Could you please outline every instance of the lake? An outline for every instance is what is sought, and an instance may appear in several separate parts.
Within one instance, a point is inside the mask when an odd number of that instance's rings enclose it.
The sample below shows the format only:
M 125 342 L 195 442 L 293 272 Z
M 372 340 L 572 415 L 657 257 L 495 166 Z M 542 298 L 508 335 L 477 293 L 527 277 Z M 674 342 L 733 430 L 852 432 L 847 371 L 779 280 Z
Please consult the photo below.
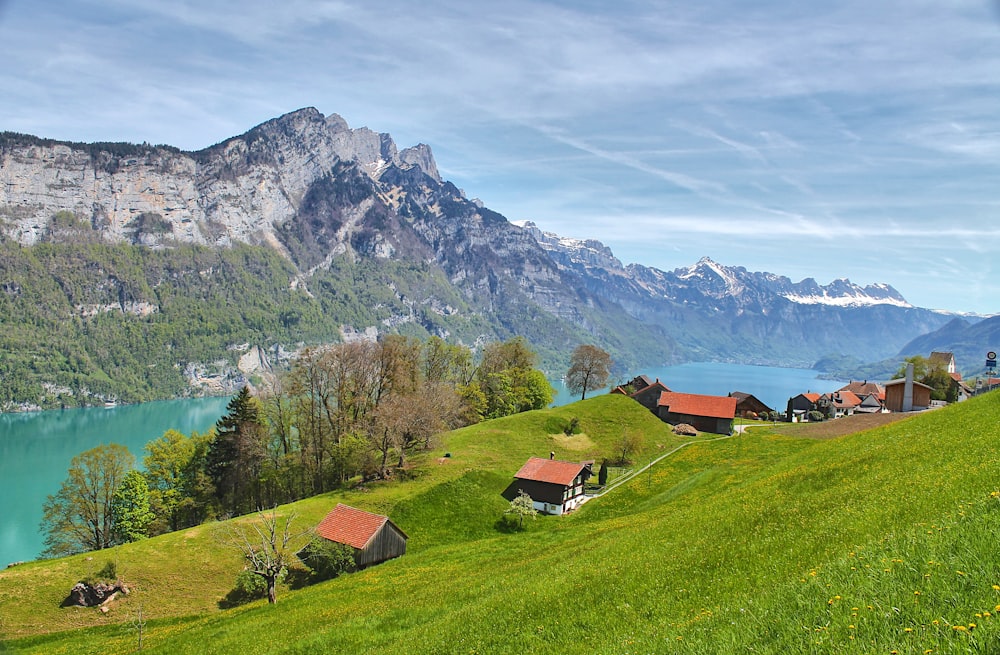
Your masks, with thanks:
M 672 391 L 687 393 L 724 396 L 735 391 L 749 393 L 773 409 L 784 412 L 789 398 L 807 391 L 824 393 L 836 390 L 845 385 L 845 381 L 818 379 L 816 370 L 745 365 L 711 362 L 704 362 L 638 370 L 621 380 L 615 379 L 614 384 L 624 384 L 638 375 L 646 375 L 653 379 L 658 379 Z M 579 400 L 579 394 L 571 395 L 560 380 L 554 383 L 557 393 L 554 404 L 560 405 Z M 588 391 L 588 396 L 595 395 Z
M 73 457 L 95 446 L 114 442 L 127 446 L 141 464 L 145 444 L 172 428 L 188 434 L 207 430 L 224 414 L 229 397 L 165 401 L 110 408 L 94 408 L 0 415 L 0 497 L 5 498 L 3 519 L 0 523 L 0 569 L 9 562 L 35 559 L 44 547 L 38 528 L 46 497 L 58 491 Z M 843 382 L 816 379 L 816 371 L 809 370 L 713 363 L 698 363 L 636 371 L 659 379 L 674 391 L 726 396 L 731 391 L 747 392 L 782 412 L 789 397 L 805 391 L 826 392 L 839 388 Z M 558 380 L 555 384 L 558 393 L 554 404 L 561 405 L 576 401 L 579 396 L 571 395 Z
M 3 518 L 0 522 L 0 570 L 9 562 L 35 559 L 44 547 L 42 534 L 38 530 L 46 497 L 56 493 L 67 476 L 70 460 L 78 454 L 102 444 L 117 443 L 127 446 L 141 466 L 145 444 L 173 428 L 186 434 L 208 430 L 224 414 L 229 397 L 176 400 L 103 408 L 92 408 L 9 414 L 0 414 L 0 497 L 5 498 Z

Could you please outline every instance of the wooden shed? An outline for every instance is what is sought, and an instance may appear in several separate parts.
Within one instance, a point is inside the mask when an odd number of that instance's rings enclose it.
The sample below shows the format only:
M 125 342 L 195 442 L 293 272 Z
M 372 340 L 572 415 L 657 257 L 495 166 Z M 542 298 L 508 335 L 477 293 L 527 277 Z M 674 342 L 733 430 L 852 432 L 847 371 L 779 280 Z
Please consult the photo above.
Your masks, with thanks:
M 361 569 L 405 554 L 407 535 L 387 517 L 367 512 L 339 503 L 334 509 L 329 512 L 316 528 L 317 535 L 331 541 L 347 545 L 354 549 L 354 557 L 357 567 Z

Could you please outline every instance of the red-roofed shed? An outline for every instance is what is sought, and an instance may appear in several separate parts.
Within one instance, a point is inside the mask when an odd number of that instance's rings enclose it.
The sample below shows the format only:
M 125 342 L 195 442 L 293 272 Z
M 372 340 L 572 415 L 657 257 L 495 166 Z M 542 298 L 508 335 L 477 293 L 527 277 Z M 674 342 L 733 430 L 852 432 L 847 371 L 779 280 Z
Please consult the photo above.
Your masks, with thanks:
M 405 554 L 407 535 L 387 517 L 371 513 L 341 504 L 332 509 L 315 529 L 317 535 L 331 541 L 347 545 L 354 549 L 354 559 L 359 569 L 385 561 Z
M 690 424 L 700 431 L 721 434 L 731 434 L 736 411 L 737 399 L 733 397 L 712 396 L 665 391 L 660 394 L 657 414 L 662 420 L 672 425 L 683 423 Z

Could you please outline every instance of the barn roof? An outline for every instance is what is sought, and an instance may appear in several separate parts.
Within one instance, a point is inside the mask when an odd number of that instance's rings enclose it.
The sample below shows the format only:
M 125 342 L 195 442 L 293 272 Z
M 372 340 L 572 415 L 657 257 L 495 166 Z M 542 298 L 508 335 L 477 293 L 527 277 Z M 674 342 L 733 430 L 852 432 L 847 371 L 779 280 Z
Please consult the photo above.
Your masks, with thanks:
M 905 378 L 899 378 L 890 381 L 885 384 L 885 388 L 892 387 L 896 387 L 900 385 L 904 385 L 906 382 Z M 930 390 L 934 388 L 919 382 L 913 381 L 913 385 L 915 388 L 918 387 Z
M 571 485 L 575 479 L 588 464 L 577 462 L 571 462 L 533 457 L 524 464 L 514 477 L 523 480 L 531 480 L 567 486 Z
M 391 523 L 388 517 L 371 513 L 342 504 L 338 504 L 334 509 L 329 512 L 316 528 L 316 533 L 320 536 L 331 541 L 345 544 L 357 549 L 363 549 L 380 529 L 387 523 Z M 397 530 L 406 537 L 397 526 Z
M 658 406 L 668 407 L 670 413 L 716 418 L 734 418 L 737 404 L 737 399 L 733 397 L 727 397 L 691 394 L 667 391 L 661 393 Z

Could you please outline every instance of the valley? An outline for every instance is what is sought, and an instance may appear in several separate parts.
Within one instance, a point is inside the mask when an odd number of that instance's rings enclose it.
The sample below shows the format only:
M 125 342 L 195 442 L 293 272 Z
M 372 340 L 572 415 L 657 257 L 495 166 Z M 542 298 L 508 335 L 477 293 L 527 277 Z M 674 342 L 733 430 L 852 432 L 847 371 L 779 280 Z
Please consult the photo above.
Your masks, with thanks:
M 994 619 L 1000 562 L 993 549 L 998 493 L 1000 403 L 994 393 L 877 428 L 824 441 L 780 436 L 763 425 L 740 437 L 691 445 L 657 464 L 651 472 L 564 517 L 541 517 L 521 533 L 497 530 L 505 502 L 498 494 L 526 457 L 554 450 L 561 459 L 599 458 L 627 426 L 643 435 L 642 459 L 678 443 L 663 424 L 628 398 L 609 396 L 487 422 L 444 435 L 441 445 L 421 459 L 412 479 L 319 496 L 279 510 L 296 513 L 302 527 L 316 522 L 336 501 L 386 513 L 412 537 L 406 556 L 371 569 L 300 590 L 281 590 L 276 606 L 258 604 L 222 611 L 215 605 L 232 584 L 240 559 L 219 546 L 211 524 L 98 553 L 23 565 L 0 572 L 4 643 L 17 652 L 103 652 L 134 647 L 137 633 L 128 627 L 141 603 L 145 619 L 144 652 L 297 652 L 329 649 L 368 652 L 393 648 L 411 652 L 559 652 L 585 641 L 597 652 L 647 651 L 740 652 L 752 646 L 759 652 L 968 652 L 997 642 L 1000 626 Z M 57 607 L 72 580 L 100 567 L 109 556 L 139 590 L 107 612 Z M 552 435 L 572 415 L 594 446 L 566 451 Z M 447 464 L 437 463 L 445 450 L 452 455 Z

